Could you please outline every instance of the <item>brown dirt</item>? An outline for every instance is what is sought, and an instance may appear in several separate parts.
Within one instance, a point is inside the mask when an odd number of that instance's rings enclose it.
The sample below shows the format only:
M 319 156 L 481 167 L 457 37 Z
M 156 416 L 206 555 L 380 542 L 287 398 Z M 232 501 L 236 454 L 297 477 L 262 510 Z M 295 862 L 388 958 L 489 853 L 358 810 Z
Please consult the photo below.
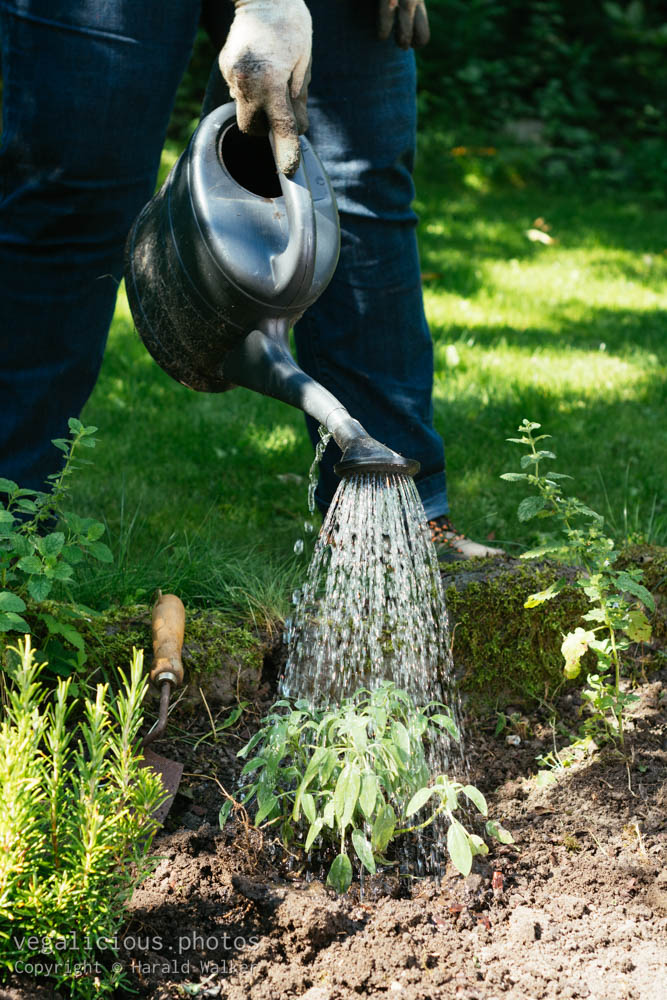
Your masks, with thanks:
M 540 712 L 515 718 L 512 727 L 494 736 L 496 719 L 469 721 L 470 779 L 486 793 L 492 816 L 501 819 L 515 837 L 516 847 L 496 845 L 465 880 L 450 868 L 439 885 L 428 879 L 406 884 L 388 873 L 369 881 L 362 900 L 356 887 L 343 899 L 297 868 L 290 872 L 278 847 L 235 820 L 220 831 L 216 818 L 223 799 L 218 783 L 233 791 L 239 766 L 235 753 L 250 735 L 255 719 L 196 748 L 164 740 L 157 751 L 184 760 L 185 777 L 165 829 L 154 843 L 162 859 L 153 876 L 135 893 L 118 955 L 140 997 L 167 1000 L 184 996 L 217 997 L 233 1000 L 349 1000 L 360 996 L 368 998 L 486 1000 L 541 1000 L 545 998 L 587 998 L 591 1000 L 662 1000 L 667 994 L 667 706 L 664 669 L 639 684 L 640 699 L 628 731 L 625 758 L 608 749 L 574 763 L 543 789 L 535 786 L 536 756 L 552 749 L 552 732 Z M 50 1000 L 53 990 L 17 977 L 0 990 L 0 1000 Z M 559 705 L 561 719 L 576 727 L 577 695 L 566 696 Z M 205 709 L 180 724 L 199 736 L 210 728 Z M 259 694 L 256 718 L 269 706 L 273 689 L 269 681 Z M 507 743 L 507 735 L 521 738 L 517 746 Z

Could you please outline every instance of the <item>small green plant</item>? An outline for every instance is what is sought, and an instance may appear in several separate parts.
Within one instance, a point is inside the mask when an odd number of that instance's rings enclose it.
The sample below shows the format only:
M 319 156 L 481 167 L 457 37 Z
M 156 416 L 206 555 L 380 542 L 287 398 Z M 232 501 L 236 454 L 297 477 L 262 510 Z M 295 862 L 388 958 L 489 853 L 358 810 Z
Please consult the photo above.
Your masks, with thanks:
M 424 708 L 414 707 L 409 696 L 387 681 L 374 691 L 360 690 L 336 707 L 314 710 L 306 701 L 276 701 L 264 725 L 238 754 L 242 759 L 250 756 L 241 773 L 248 778 L 241 791 L 241 804 L 256 803 L 255 823 L 276 827 L 286 847 L 301 842 L 306 852 L 315 846 L 337 853 L 329 869 L 327 882 L 342 894 L 350 887 L 353 871 L 350 855 L 353 851 L 364 869 L 373 875 L 378 863 L 390 864 L 384 855 L 393 839 L 431 825 L 439 815 L 448 819 L 447 848 L 453 864 L 464 876 L 470 872 L 474 855 L 489 853 L 483 838 L 467 831 L 456 815 L 463 794 L 485 818 L 488 811 L 483 794 L 473 786 L 460 784 L 442 773 L 430 779 L 426 745 L 447 736 L 459 740 L 456 725 L 444 706 L 434 703 Z M 486 832 L 505 843 L 513 842 L 510 834 L 494 821 L 487 821 Z M 234 804 L 228 800 L 221 810 L 220 821 L 224 826 Z M 418 823 L 410 820 L 432 802 L 426 817 Z
M 651 627 L 644 608 L 654 611 L 653 597 L 642 583 L 642 572 L 639 568 L 615 569 L 618 554 L 613 540 L 604 533 L 604 518 L 575 497 L 566 497 L 561 488 L 560 482 L 571 477 L 561 473 L 541 471 L 542 462 L 556 459 L 555 453 L 536 446 L 551 435 L 535 434 L 541 425 L 524 419 L 518 430 L 522 437 L 508 440 L 529 449 L 521 458 L 522 473 L 509 472 L 502 475 L 505 480 L 527 482 L 537 493 L 523 499 L 518 508 L 519 520 L 555 518 L 559 531 L 548 537 L 544 544 L 522 554 L 522 558 L 529 559 L 551 555 L 566 560 L 580 570 L 575 583 L 588 597 L 591 609 L 582 615 L 587 627 L 578 626 L 565 636 L 561 647 L 565 662 L 564 673 L 567 679 L 576 678 L 581 671 L 581 659 L 589 649 L 594 652 L 597 662 L 597 672 L 590 672 L 582 695 L 591 713 L 584 725 L 585 732 L 597 739 L 617 739 L 622 747 L 624 740 L 624 714 L 637 697 L 621 690 L 622 654 L 633 642 L 648 641 L 651 636 Z M 530 595 L 524 605 L 528 608 L 537 607 L 556 596 L 568 582 L 562 577 L 543 591 Z
M 91 518 L 84 518 L 63 509 L 69 488 L 71 476 L 82 460 L 74 461 L 79 448 L 94 448 L 96 427 L 86 427 L 77 419 L 69 418 L 70 438 L 53 440 L 54 445 L 65 454 L 65 461 L 60 471 L 50 476 L 50 489 L 44 492 L 22 488 L 11 480 L 0 478 L 0 491 L 6 498 L 0 505 L 0 633 L 29 633 L 36 629 L 44 635 L 43 649 L 53 671 L 68 674 L 85 663 L 86 656 L 83 637 L 75 625 L 80 616 L 93 614 L 89 609 L 73 604 L 64 605 L 49 600 L 56 583 L 67 584 L 73 580 L 74 569 L 87 555 L 103 562 L 112 562 L 111 550 L 100 540 L 105 530 L 103 524 Z
M 37 967 L 70 988 L 73 999 L 109 995 L 125 978 L 117 964 L 109 971 L 99 959 L 100 953 L 109 955 L 124 919 L 125 904 L 133 890 L 155 865 L 148 852 L 157 825 L 151 814 L 165 795 L 159 777 L 141 766 L 135 744 L 142 720 L 141 707 L 148 683 L 143 673 L 143 654 L 135 650 L 128 679 L 121 673 L 120 691 L 111 698 L 107 685 L 97 685 L 95 700 L 76 701 L 70 698 L 70 679 L 60 680 L 51 698 L 39 678 L 44 664 L 38 664 L 27 635 L 11 652 L 7 709 L 0 727 L 0 969 L 28 972 Z

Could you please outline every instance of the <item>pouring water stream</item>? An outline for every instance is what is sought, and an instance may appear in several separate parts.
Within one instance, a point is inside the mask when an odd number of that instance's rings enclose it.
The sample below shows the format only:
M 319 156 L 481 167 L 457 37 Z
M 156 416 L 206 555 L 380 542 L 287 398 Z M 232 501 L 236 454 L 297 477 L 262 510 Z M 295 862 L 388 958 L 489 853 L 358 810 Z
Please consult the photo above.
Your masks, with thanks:
M 319 533 L 303 586 L 293 594 L 294 612 L 286 624 L 287 661 L 280 686 L 282 696 L 307 699 L 314 706 L 338 703 L 361 687 L 373 689 L 383 680 L 390 680 L 410 695 L 415 705 L 423 706 L 432 701 L 445 701 L 460 729 L 460 715 L 452 665 L 447 614 L 436 553 L 426 528 L 424 511 L 412 477 L 401 473 L 359 473 L 342 479 Z M 321 427 L 321 438 L 310 474 L 309 507 L 313 512 L 317 465 L 331 436 Z M 440 769 L 448 762 L 440 759 Z

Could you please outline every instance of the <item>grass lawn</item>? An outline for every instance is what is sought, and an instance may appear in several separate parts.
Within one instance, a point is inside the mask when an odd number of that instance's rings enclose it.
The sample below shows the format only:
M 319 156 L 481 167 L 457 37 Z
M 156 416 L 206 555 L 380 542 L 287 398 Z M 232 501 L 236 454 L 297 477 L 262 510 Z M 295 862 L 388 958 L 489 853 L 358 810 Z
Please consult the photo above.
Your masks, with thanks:
M 634 534 L 663 544 L 667 539 L 664 487 L 667 468 L 666 372 L 667 280 L 667 209 L 633 191 L 594 192 L 582 186 L 561 193 L 495 176 L 484 161 L 452 157 L 443 145 L 431 140 L 419 164 L 417 181 L 426 306 L 436 348 L 435 423 L 445 440 L 451 508 L 456 525 L 474 538 L 492 538 L 514 553 L 536 540 L 535 522 L 519 525 L 514 514 L 523 491 L 498 476 L 518 466 L 518 450 L 507 442 L 524 416 L 538 421 L 553 435 L 559 470 L 573 475 L 572 491 L 609 518 L 618 538 Z M 155 586 L 174 590 L 193 603 L 214 602 L 269 617 L 286 613 L 292 588 L 304 573 L 307 556 L 291 552 L 307 515 L 306 491 L 311 452 L 301 415 L 282 404 L 239 389 L 223 395 L 199 395 L 173 382 L 155 366 L 134 332 L 124 294 L 120 295 L 100 380 L 82 418 L 100 428 L 95 463 L 79 475 L 73 502 L 79 512 L 105 518 L 117 565 L 84 581 L 78 596 L 97 605 L 148 599 Z M 546 225 L 554 243 L 532 242 L 525 233 Z

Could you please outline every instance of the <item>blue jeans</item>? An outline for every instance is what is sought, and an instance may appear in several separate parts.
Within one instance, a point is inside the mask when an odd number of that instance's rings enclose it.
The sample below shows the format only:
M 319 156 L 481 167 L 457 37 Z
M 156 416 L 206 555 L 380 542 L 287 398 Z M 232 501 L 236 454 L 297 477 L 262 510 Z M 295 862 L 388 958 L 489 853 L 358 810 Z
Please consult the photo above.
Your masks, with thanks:
M 97 380 L 121 274 L 124 239 L 135 216 L 151 195 L 176 88 L 187 64 L 200 13 L 200 0 L 0 0 L 4 94 L 2 145 L 0 149 L 0 474 L 37 489 L 60 462 L 50 440 L 66 434 L 67 417 L 80 413 Z M 432 346 L 422 307 L 411 173 L 415 139 L 414 58 L 393 44 L 375 40 L 375 0 L 310 0 L 314 24 L 313 78 L 310 93 L 310 136 L 331 177 L 341 210 L 342 246 L 340 265 L 329 288 L 296 327 L 297 350 L 301 365 L 333 391 L 372 435 L 422 464 L 417 484 L 430 518 L 447 511 L 443 446 L 431 423 Z M 338 456 L 332 442 L 323 463 L 317 501 L 326 508 L 337 484 L 332 465 Z

